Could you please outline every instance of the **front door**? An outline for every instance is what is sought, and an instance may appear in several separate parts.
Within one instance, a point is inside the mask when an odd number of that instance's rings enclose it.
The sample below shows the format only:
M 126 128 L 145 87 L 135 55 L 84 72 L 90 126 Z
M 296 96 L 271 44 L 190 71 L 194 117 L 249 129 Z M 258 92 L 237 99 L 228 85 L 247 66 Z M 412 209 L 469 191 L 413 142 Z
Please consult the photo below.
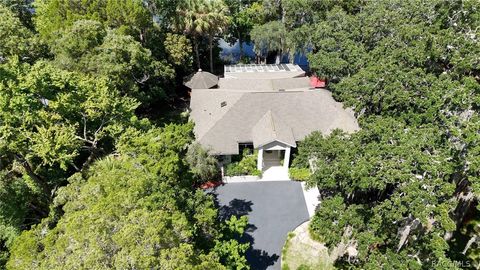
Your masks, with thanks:
M 263 155 L 264 165 L 264 170 L 274 166 L 282 166 L 282 164 L 281 162 L 284 156 L 284 150 L 265 150 Z

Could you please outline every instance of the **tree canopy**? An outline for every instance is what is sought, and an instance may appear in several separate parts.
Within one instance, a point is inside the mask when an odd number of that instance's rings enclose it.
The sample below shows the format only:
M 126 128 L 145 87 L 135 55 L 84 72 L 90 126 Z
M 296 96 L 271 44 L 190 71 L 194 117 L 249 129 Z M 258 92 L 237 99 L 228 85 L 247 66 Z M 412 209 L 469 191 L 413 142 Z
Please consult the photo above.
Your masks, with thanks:
M 86 268 L 103 269 L 119 268 L 192 269 L 226 269 L 221 263 L 229 261 L 229 252 L 219 254 L 214 247 L 224 244 L 224 235 L 237 233 L 219 225 L 212 198 L 199 191 L 191 190 L 181 178 L 186 176 L 183 170 L 182 152 L 190 141 L 191 126 L 175 126 L 171 125 L 161 129 L 149 129 L 146 135 L 129 137 L 139 131 L 131 128 L 119 139 L 118 148 L 120 153 L 101 159 L 84 172 L 72 175 L 68 180 L 69 184 L 58 191 L 52 206 L 62 212 L 60 217 L 53 214 L 48 219 L 21 234 L 15 241 L 11 249 L 12 254 L 6 269 L 82 269 Z M 237 248 L 231 251 L 245 252 L 245 247 L 235 242 Z
M 309 185 L 318 186 L 322 195 L 322 203 L 312 221 L 310 229 L 313 236 L 324 242 L 337 257 L 336 265 L 342 268 L 375 269 L 452 269 L 460 266 L 455 262 L 466 262 L 478 268 L 479 262 L 474 250 L 479 246 L 466 246 L 468 241 L 476 238 L 467 224 L 479 219 L 478 199 L 480 195 L 478 187 L 479 118 L 478 104 L 480 89 L 480 75 L 477 63 L 480 44 L 476 39 L 480 23 L 478 19 L 478 2 L 470 1 L 369 1 L 345 6 L 343 2 L 331 6 L 328 12 L 312 17 L 317 23 L 311 27 L 312 52 L 308 56 L 312 71 L 330 82 L 328 86 L 335 98 L 354 110 L 362 129 L 353 135 L 335 131 L 327 136 L 317 133 L 310 135 L 300 146 L 293 165 L 308 168 L 314 172 L 308 181 Z
M 196 269 L 248 269 L 244 255 L 249 244 L 241 244 L 236 240 L 247 224 L 246 218 L 219 219 L 213 199 L 196 186 L 208 176 L 216 174 L 215 160 L 205 152 L 193 151 L 190 164 L 185 156 L 193 139 L 191 123 L 167 124 L 156 117 L 160 113 L 171 114 L 166 107 L 177 94 L 177 83 L 192 69 L 191 38 L 174 31 L 167 23 L 175 17 L 176 4 L 171 1 L 78 1 L 48 0 L 32 1 L 8 0 L 0 3 L 0 164 L 0 269 L 109 269 L 113 268 Z M 206 167 L 197 159 L 208 157 Z

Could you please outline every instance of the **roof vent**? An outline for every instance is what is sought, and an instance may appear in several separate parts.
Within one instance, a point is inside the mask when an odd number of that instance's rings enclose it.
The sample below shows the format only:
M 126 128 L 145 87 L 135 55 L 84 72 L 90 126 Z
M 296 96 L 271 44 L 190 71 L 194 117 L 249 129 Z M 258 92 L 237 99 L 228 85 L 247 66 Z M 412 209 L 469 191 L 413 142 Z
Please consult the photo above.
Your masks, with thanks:
M 221 104 L 221 107 L 223 107 L 227 106 L 227 102 L 226 101 L 222 101 L 224 102 L 221 102 L 220 106 Z
M 285 92 L 285 89 L 280 89 L 277 91 L 281 92 Z

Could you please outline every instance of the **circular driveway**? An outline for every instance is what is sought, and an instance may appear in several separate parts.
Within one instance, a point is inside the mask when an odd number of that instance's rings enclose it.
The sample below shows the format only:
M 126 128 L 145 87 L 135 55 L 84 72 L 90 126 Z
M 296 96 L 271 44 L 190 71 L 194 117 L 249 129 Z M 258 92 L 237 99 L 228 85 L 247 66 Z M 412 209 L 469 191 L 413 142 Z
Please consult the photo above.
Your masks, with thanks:
M 270 181 L 266 182 L 231 183 L 220 186 L 209 192 L 216 197 L 219 209 L 220 217 L 224 219 L 228 218 L 232 215 L 248 215 L 249 221 L 249 225 L 245 233 L 240 240 L 243 242 L 249 242 L 251 246 L 246 255 L 248 261 L 252 270 L 273 269 L 281 269 L 280 262 L 281 250 L 285 242 L 288 232 L 293 230 L 298 226 L 309 219 L 308 213 L 301 185 L 299 182 L 287 181 Z

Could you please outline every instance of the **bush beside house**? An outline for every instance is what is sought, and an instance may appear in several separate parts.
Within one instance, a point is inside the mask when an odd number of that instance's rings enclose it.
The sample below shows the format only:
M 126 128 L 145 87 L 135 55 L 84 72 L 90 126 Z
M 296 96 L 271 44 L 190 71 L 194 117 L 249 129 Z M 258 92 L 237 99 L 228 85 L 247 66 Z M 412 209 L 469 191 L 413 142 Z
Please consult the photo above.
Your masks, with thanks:
M 293 180 L 302 181 L 304 181 L 308 180 L 311 174 L 310 171 L 310 169 L 306 168 L 299 168 L 293 167 L 289 169 L 289 178 Z
M 261 176 L 262 172 L 257 169 L 257 153 L 251 153 L 250 149 L 244 149 L 241 160 L 240 161 L 231 163 L 226 166 L 225 171 L 225 176 L 242 176 L 246 175 Z
M 189 146 L 186 155 L 186 160 L 190 168 L 190 171 L 193 175 L 197 184 L 204 183 L 208 181 L 218 180 L 217 178 L 220 172 L 219 170 L 218 161 L 214 156 L 210 154 L 208 150 L 203 148 L 199 143 L 194 143 Z

